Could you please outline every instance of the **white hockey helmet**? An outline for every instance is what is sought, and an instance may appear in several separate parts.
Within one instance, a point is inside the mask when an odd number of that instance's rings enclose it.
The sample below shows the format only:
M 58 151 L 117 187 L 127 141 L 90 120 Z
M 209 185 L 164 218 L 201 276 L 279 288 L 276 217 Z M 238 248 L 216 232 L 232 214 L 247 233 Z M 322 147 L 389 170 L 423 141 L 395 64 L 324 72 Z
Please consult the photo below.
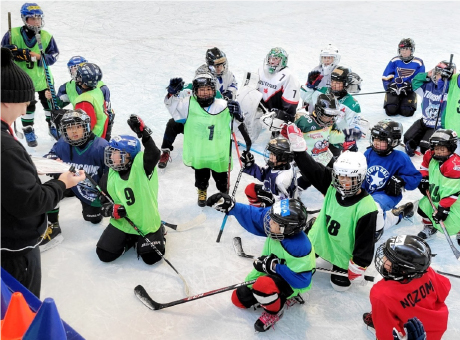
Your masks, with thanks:
M 355 195 L 360 189 L 366 175 L 367 169 L 367 162 L 365 156 L 361 153 L 347 150 L 339 156 L 333 165 L 332 176 L 332 184 L 343 197 L 349 197 Z
M 331 44 L 328 44 L 327 46 L 322 49 L 321 48 L 320 58 L 319 56 L 320 64 L 323 69 L 323 75 L 329 75 L 335 68 L 335 67 L 339 65 L 340 61 L 340 56 L 339 52 L 337 48 Z M 323 57 L 333 57 L 333 61 L 329 64 L 325 64 L 323 61 Z

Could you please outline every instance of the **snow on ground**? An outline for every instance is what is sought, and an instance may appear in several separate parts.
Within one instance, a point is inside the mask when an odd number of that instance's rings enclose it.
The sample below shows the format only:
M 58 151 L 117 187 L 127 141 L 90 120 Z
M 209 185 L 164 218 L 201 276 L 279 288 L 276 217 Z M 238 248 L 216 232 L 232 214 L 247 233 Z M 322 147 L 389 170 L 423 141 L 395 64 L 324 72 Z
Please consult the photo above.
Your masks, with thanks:
M 46 28 L 54 35 L 61 52 L 59 61 L 51 67 L 58 86 L 69 79 L 66 63 L 72 55 L 81 55 L 100 66 L 112 94 L 112 105 L 117 115 L 113 134 L 131 133 L 125 121 L 131 113 L 139 114 L 152 129 L 155 142 L 160 145 L 166 123 L 170 117 L 162 101 L 170 78 L 180 76 L 190 82 L 196 68 L 203 63 L 206 49 L 217 46 L 227 54 L 230 68 L 241 84 L 244 71 L 257 71 L 270 47 L 283 46 L 289 53 L 289 65 L 301 83 L 305 83 L 308 72 L 317 65 L 320 49 L 329 43 L 337 45 L 342 56 L 341 64 L 350 67 L 363 78 L 363 92 L 381 91 L 381 75 L 387 63 L 396 53 L 396 47 L 401 38 L 410 37 L 417 43 L 416 55 L 424 60 L 428 70 L 454 52 L 454 62 L 460 53 L 460 39 L 448 25 L 452 18 L 443 13 L 459 13 L 460 5 L 455 2 L 151 2 L 40 1 L 46 16 Z M 335 292 L 330 285 L 328 274 L 317 273 L 304 305 L 290 308 L 275 329 L 262 334 L 254 334 L 253 325 L 261 311 L 240 310 L 231 305 L 229 292 L 158 311 L 150 311 L 133 295 L 133 288 L 141 283 L 156 301 L 167 302 L 184 298 L 183 285 L 177 274 L 164 262 L 151 266 L 138 261 L 133 249 L 111 264 L 99 262 L 94 248 L 109 219 L 95 226 L 81 219 L 79 201 L 72 198 L 62 200 L 60 222 L 65 240 L 61 245 L 42 254 L 42 298 L 54 297 L 62 318 L 87 339 L 313 339 L 373 339 L 362 323 L 362 314 L 370 310 L 369 293 L 371 286 L 355 287 L 345 293 Z M 242 282 L 252 267 L 251 261 L 234 255 L 231 243 L 232 237 L 241 236 L 246 253 L 260 254 L 264 240 L 246 233 L 233 218 L 229 218 L 220 243 L 215 242 L 224 215 L 209 208 L 197 207 L 193 171 L 182 164 L 182 139 L 179 135 L 172 154 L 173 160 L 160 176 L 160 212 L 163 220 L 174 223 L 186 222 L 203 212 L 208 216 L 206 222 L 186 232 L 168 231 L 166 257 L 188 282 L 192 295 Z M 433 260 L 433 268 L 459 274 L 459 267 L 443 235 L 439 233 L 429 242 L 436 256 Z M 447 300 L 450 316 L 445 339 L 460 339 L 459 279 L 451 278 L 452 290 Z M 384 117 L 382 95 L 359 96 L 363 115 L 373 124 Z M 54 142 L 48 135 L 42 110 L 38 108 L 36 122 L 39 146 L 29 151 L 34 155 L 44 155 Z M 22 25 L 19 10 L 23 2 L 2 2 L 1 32 L 7 31 L 6 12 L 12 11 L 13 26 Z M 382 241 L 392 235 L 407 233 L 416 234 L 422 227 L 417 215 L 413 222 L 407 221 L 385 232 Z M 301 196 L 309 210 L 321 207 L 323 198 L 316 190 L 310 189 Z M 236 197 L 239 202 L 246 202 L 243 188 L 252 181 L 243 175 Z M 269 133 L 264 131 L 253 148 L 262 151 L 269 139 Z M 418 110 L 414 118 L 398 118 L 406 130 L 420 114 Z M 403 202 L 419 198 L 419 191 L 405 192 Z M 233 183 L 240 168 L 234 156 Z M 368 141 L 363 139 L 358 145 L 363 152 Z M 378 275 L 372 264 L 367 275 Z M 216 192 L 215 184 L 211 181 L 209 194 Z M 263 157 L 256 155 L 256 162 L 262 165 Z M 416 157 L 412 159 L 418 167 L 422 159 Z

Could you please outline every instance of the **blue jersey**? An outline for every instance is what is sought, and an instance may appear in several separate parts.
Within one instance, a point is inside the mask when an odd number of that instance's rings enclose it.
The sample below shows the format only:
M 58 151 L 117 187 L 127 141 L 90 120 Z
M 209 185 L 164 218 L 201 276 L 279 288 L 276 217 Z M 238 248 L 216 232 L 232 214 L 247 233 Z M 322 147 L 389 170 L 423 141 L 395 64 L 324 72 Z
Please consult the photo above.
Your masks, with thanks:
M 439 79 L 436 85 L 431 78 L 427 77 L 427 73 L 423 73 L 414 78 L 413 85 L 413 89 L 422 99 L 421 105 L 422 111 L 422 120 L 426 127 L 431 128 L 435 128 L 436 121 L 438 121 L 437 128 L 441 127 L 442 118 L 444 114 L 447 104 L 447 99 L 449 87 L 449 81 L 448 81 L 443 95 L 444 85 L 444 80 Z
M 233 209 L 229 211 L 229 215 L 235 216 L 241 226 L 249 232 L 255 235 L 267 237 L 267 236 L 264 230 L 264 217 L 268 214 L 271 207 L 263 208 L 255 207 L 243 204 L 236 203 Z M 308 255 L 312 250 L 312 244 L 304 232 L 300 232 L 281 241 L 280 240 L 282 246 L 291 256 L 298 257 L 302 257 Z M 276 272 L 287 282 L 293 287 L 307 287 L 311 284 L 312 275 L 311 271 L 307 272 L 297 273 L 289 268 L 289 263 L 277 265 Z
M 252 166 L 244 168 L 243 172 L 248 174 L 252 176 L 262 182 L 263 182 L 264 190 L 270 192 L 278 199 L 293 198 L 295 193 L 296 188 L 295 177 L 295 172 L 292 167 L 286 170 L 274 170 L 268 166 L 260 167 L 255 162 Z
M 399 176 L 405 183 L 404 187 L 408 190 L 412 190 L 416 189 L 422 177 L 421 173 L 416 169 L 408 155 L 403 152 L 398 150 L 393 150 L 388 156 L 382 156 L 378 154 L 370 147 L 364 153 L 367 163 L 367 171 L 365 179 L 362 186 L 369 194 L 373 195 L 377 193 L 384 193 L 385 188 L 388 181 L 392 176 Z M 396 204 L 401 200 L 402 194 L 396 197 Z
M 419 73 L 425 72 L 425 67 L 422 59 L 415 57 L 409 62 L 404 61 L 398 56 L 391 59 L 384 71 L 382 76 L 382 80 L 385 91 L 390 84 L 394 82 L 396 78 L 400 78 L 403 81 L 409 82 Z
M 81 169 L 82 167 L 86 174 L 90 176 L 98 183 L 106 168 L 104 161 L 104 150 L 108 143 L 104 138 L 96 137 L 82 147 L 72 146 L 65 142 L 62 136 L 53 146 L 49 153 L 44 157 L 53 158 L 59 158 L 64 162 L 70 165 L 74 165 L 76 169 Z M 99 206 L 98 191 L 94 188 L 92 186 L 88 180 L 86 180 L 71 189 L 81 201 L 89 205 Z

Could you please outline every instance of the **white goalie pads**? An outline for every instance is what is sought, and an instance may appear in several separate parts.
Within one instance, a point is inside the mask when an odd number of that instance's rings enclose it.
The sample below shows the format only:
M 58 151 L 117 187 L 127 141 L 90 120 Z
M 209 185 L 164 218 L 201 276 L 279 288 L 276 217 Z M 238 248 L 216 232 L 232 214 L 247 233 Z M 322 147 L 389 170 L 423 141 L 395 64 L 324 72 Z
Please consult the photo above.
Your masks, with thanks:
M 236 99 L 239 103 L 244 116 L 244 122 L 248 131 L 248 133 L 252 142 L 255 142 L 260 134 L 262 127 L 261 123 L 259 119 L 262 115 L 262 112 L 258 108 L 260 102 L 262 98 L 262 94 L 257 89 L 258 78 L 259 80 L 258 73 L 254 74 L 247 72 L 244 83 L 244 85 L 238 92 Z

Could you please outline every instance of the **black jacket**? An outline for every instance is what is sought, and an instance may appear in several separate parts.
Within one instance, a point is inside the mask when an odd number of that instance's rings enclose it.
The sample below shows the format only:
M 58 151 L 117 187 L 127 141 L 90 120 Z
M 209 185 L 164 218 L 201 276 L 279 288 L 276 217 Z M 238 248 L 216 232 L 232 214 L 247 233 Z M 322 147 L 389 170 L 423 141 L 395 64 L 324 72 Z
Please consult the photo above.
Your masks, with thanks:
M 1 120 L 1 248 L 6 248 L 14 250 L 37 244 L 39 237 L 46 231 L 47 223 L 46 212 L 52 210 L 63 197 L 65 186 L 64 182 L 57 180 L 51 180 L 42 185 L 38 176 L 36 168 L 27 152 L 20 142 L 15 139 L 9 126 Z M 23 255 L 32 249 L 26 249 L 19 252 L 13 252 L 5 250 L 1 250 L 1 256 L 6 258 Z

